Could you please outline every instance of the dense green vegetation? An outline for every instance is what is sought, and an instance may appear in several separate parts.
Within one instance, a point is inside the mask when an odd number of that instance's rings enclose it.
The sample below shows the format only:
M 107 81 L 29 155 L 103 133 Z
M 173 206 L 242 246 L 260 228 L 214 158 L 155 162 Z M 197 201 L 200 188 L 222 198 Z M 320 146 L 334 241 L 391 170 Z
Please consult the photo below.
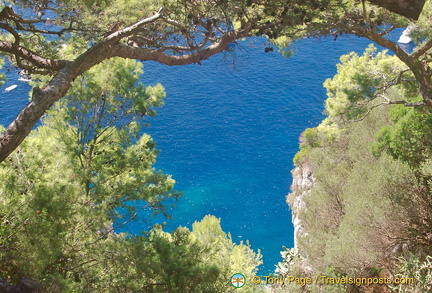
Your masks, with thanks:
M 431 289 L 432 208 L 431 203 L 432 163 L 432 135 L 431 28 L 431 2 L 427 1 L 420 19 L 415 22 L 364 1 L 351 0 L 293 1 L 280 0 L 190 1 L 131 1 L 103 0 L 55 1 L 21 0 L 0 3 L 0 51 L 11 63 L 32 76 L 35 81 L 30 103 L 8 128 L 0 130 L 0 279 L 15 283 L 23 277 L 36 279 L 49 292 L 230 292 L 236 290 L 228 283 L 232 273 L 241 272 L 250 280 L 261 262 L 259 252 L 254 252 L 247 243 L 236 244 L 221 228 L 218 218 L 208 216 L 193 225 L 192 230 L 181 227 L 171 233 L 163 232 L 163 224 L 150 227 L 147 222 L 153 214 L 162 213 L 168 217 L 165 206 L 179 197 L 172 178 L 153 167 L 157 156 L 154 141 L 142 131 L 148 120 L 163 103 L 164 91 L 161 85 L 147 87 L 137 81 L 143 69 L 135 60 L 150 60 L 169 65 L 198 63 L 227 49 L 228 44 L 250 35 L 265 35 L 289 55 L 289 43 L 300 38 L 352 34 L 366 38 L 392 51 L 394 56 L 370 46 L 363 55 L 351 54 L 342 57 L 335 77 L 327 81 L 326 119 L 317 128 L 305 130 L 301 139 L 301 149 L 294 160 L 298 168 L 309 168 L 313 171 L 314 187 L 304 195 L 305 208 L 298 212 L 304 232 L 297 237 L 297 249 L 286 250 L 276 272 L 283 276 L 415 277 L 415 284 L 379 286 L 377 290 L 404 292 L 426 292 Z M 319 292 L 367 292 L 375 288 L 364 286 L 315 283 L 304 287 L 293 285 L 273 289 L 288 292 L 302 291 Z M 392 30 L 414 24 L 413 36 L 417 43 L 415 51 L 409 54 L 387 37 Z M 148 229 L 140 235 L 117 234 L 116 229 L 131 221 L 141 221 Z M 248 283 L 241 291 L 251 292 L 263 289 Z M 30 131 L 42 116 L 42 125 Z M 148 218 L 138 218 L 143 210 Z M 6 76 L 0 75 L 0 86 Z
M 161 85 L 146 87 L 138 81 L 142 65 L 131 60 L 113 59 L 91 69 L 75 82 L 67 98 L 56 104 L 43 119 L 42 124 L 28 138 L 13 155 L 0 165 L 0 217 L 0 278 L 15 283 L 23 277 L 37 279 L 48 292 L 230 292 L 235 289 L 229 282 L 231 276 L 240 271 L 249 278 L 255 273 L 261 257 L 246 244 L 236 244 L 222 230 L 218 219 L 208 215 L 201 221 L 193 224 L 192 231 L 181 226 L 170 234 L 163 231 L 161 226 L 151 227 L 140 236 L 117 234 L 115 229 L 131 221 L 141 221 L 144 228 L 153 213 L 165 213 L 165 205 L 180 195 L 173 190 L 175 180 L 152 167 L 158 153 L 149 135 L 140 135 L 140 129 L 148 115 L 155 115 L 154 108 L 163 104 L 164 90 Z M 139 219 L 138 211 L 149 217 Z
M 431 136 L 432 130 L 431 109 L 427 107 L 416 108 L 399 105 L 382 105 L 375 101 L 375 96 L 383 94 L 371 88 L 379 88 L 383 80 L 373 76 L 389 76 L 399 65 L 398 59 L 383 52 L 377 53 L 375 48 L 369 47 L 363 56 L 352 53 L 342 57 L 335 76 L 324 83 L 328 93 L 326 104 L 327 118 L 316 128 L 306 130 L 301 139 L 301 150 L 294 159 L 298 168 L 311 168 L 314 178 L 314 186 L 304 197 L 305 208 L 300 210 L 298 215 L 304 230 L 297 237 L 298 250 L 284 252 L 285 260 L 278 266 L 282 275 L 298 274 L 303 276 L 362 277 L 391 277 L 400 276 L 415 277 L 415 285 L 380 285 L 379 292 L 386 292 L 391 289 L 396 292 L 429 292 L 432 275 L 430 264 L 432 228 L 432 204 L 431 200 L 432 166 L 431 161 L 432 153 Z M 419 100 L 421 95 L 409 81 L 396 86 L 386 93 L 390 99 Z M 343 291 L 358 292 L 369 292 L 367 286 L 319 284 L 309 285 L 308 292 L 339 292 Z M 290 204 L 303 190 L 298 190 L 289 196 Z M 302 292 L 302 287 L 291 286 L 287 292 Z

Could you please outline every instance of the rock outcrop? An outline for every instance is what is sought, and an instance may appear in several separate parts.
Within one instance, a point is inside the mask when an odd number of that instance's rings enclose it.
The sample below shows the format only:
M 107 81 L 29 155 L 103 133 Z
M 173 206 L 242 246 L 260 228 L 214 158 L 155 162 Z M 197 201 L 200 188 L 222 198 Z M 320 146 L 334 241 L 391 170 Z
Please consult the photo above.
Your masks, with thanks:
M 292 214 L 292 222 L 294 226 L 294 247 L 298 248 L 297 239 L 299 234 L 303 233 L 303 229 L 301 225 L 301 221 L 299 217 L 299 213 L 302 209 L 306 208 L 304 200 L 305 196 L 310 193 L 315 181 L 313 174 L 312 169 L 310 165 L 304 162 L 300 167 L 296 167 L 292 172 L 293 180 L 291 187 L 291 193 L 287 197 L 287 202 L 291 208 Z

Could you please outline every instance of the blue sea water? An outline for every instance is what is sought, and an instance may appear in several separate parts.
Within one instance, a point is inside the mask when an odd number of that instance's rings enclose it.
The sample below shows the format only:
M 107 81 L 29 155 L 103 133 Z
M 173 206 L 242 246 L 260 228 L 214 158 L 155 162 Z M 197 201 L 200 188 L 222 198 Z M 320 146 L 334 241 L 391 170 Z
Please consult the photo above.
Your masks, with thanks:
M 268 42 L 261 38 L 246 39 L 233 46 L 234 52 L 215 56 L 199 65 L 171 67 L 149 62 L 145 63 L 142 81 L 149 85 L 159 82 L 163 84 L 167 93 L 165 106 L 159 109 L 156 117 L 150 120 L 152 125 L 146 130 L 154 138 L 160 151 L 156 167 L 173 176 L 176 181 L 176 189 L 184 193 L 170 213 L 174 219 L 167 222 L 166 230 L 171 231 L 180 225 L 188 227 L 208 214 L 219 216 L 224 231 L 229 232 L 236 243 L 249 240 L 253 249 L 259 249 L 263 255 L 264 264 L 260 268 L 260 275 L 274 271 L 274 265 L 281 260 L 280 253 L 282 246 L 293 247 L 293 229 L 290 211 L 285 201 L 291 182 L 292 159 L 298 150 L 298 137 L 305 128 L 315 126 L 322 120 L 323 103 L 326 97 L 322 83 L 336 73 L 335 65 L 341 55 L 354 51 L 361 53 L 370 42 L 353 36 L 339 38 L 336 42 L 331 38 L 301 40 L 292 45 L 295 52 L 291 58 L 285 58 L 275 51 L 268 53 L 263 52 Z M 9 73 L 9 79 L 0 91 L 0 124 L 8 125 L 28 100 L 29 85 L 17 80 L 18 76 Z M 127 226 L 123 230 L 136 234 L 147 228 L 140 221 Z M 7 93 L 1 90 L 15 83 L 19 87 Z

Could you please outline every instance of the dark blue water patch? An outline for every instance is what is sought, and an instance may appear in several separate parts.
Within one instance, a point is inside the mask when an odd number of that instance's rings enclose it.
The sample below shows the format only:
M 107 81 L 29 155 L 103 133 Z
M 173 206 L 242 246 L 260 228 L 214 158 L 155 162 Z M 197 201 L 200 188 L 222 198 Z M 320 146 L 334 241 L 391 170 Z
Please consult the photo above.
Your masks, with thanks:
M 199 65 L 170 67 L 151 62 L 145 63 L 145 73 L 141 80 L 146 84 L 162 83 L 167 90 L 166 105 L 158 110 L 158 116 L 151 120 L 151 127 L 145 131 L 153 136 L 161 151 L 156 167 L 173 176 L 177 182 L 176 189 L 185 193 L 170 213 L 175 218 L 167 223 L 166 230 L 171 231 L 181 225 L 190 228 L 192 223 L 201 219 L 208 213 L 221 218 L 224 231 L 231 233 L 233 240 L 237 242 L 249 240 L 253 249 L 260 249 L 263 254 L 264 264 L 261 268 L 261 275 L 273 271 L 275 264 L 281 260 L 279 252 L 282 246 L 293 247 L 293 230 L 290 211 L 285 201 L 292 180 L 290 172 L 293 167 L 292 158 L 298 150 L 298 137 L 305 128 L 316 126 L 323 118 L 323 103 L 326 97 L 322 83 L 335 74 L 339 57 L 352 51 L 362 53 L 370 41 L 354 37 L 343 37 L 336 40 L 325 38 L 321 40 L 307 39 L 294 43 L 295 54 L 289 59 L 284 58 L 276 52 L 265 53 L 264 48 L 269 44 L 263 39 L 248 39 L 234 46 L 234 52 L 213 57 Z M 9 79 L 4 88 L 12 84 L 19 85 L 14 91 L 0 93 L 0 124 L 8 125 L 28 100 L 29 85 L 17 81 L 17 76 Z M 150 226 L 144 222 L 132 223 L 120 230 L 138 234 Z M 159 217 L 154 221 L 166 221 Z
M 31 88 L 28 82 L 19 80 L 20 76 L 17 70 L 6 61 L 2 69 L 2 72 L 6 73 L 6 81 L 2 87 L 0 87 L 0 125 L 7 126 L 12 122 L 29 101 L 29 93 Z M 10 91 L 6 91 L 7 88 L 14 85 L 18 86 L 16 88 Z
M 240 42 L 235 51 L 235 57 L 218 55 L 199 65 L 172 67 L 146 62 L 143 82 L 147 84 L 162 83 L 167 91 L 166 105 L 160 109 L 148 132 L 153 136 L 161 152 L 156 166 L 172 176 L 177 182 L 176 188 L 185 193 L 171 213 L 174 219 L 168 222 L 166 229 L 171 231 L 180 225 L 190 227 L 193 222 L 201 219 L 208 213 L 221 218 L 224 231 L 230 232 L 235 241 L 249 240 L 253 249 L 260 249 L 263 254 L 264 263 L 260 273 L 272 272 L 280 257 L 282 246 L 293 247 L 293 230 L 290 211 L 285 201 L 291 182 L 292 158 L 298 150 L 298 137 L 305 128 L 316 126 L 323 118 L 323 102 L 327 98 L 322 83 L 335 74 L 340 55 L 355 51 L 361 54 L 370 42 L 356 37 L 344 37 L 335 42 L 331 39 L 304 39 L 294 44 L 295 55 L 287 59 L 276 53 L 264 53 L 266 42 L 256 38 Z M 123 231 L 138 233 L 143 227 L 134 222 Z

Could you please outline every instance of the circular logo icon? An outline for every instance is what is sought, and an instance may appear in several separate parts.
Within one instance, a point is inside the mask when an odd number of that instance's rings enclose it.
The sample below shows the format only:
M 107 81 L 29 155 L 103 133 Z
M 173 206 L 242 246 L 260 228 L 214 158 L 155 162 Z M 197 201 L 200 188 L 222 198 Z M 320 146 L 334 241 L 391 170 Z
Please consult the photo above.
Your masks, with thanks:
M 240 288 L 244 286 L 246 282 L 244 275 L 243 275 L 239 273 L 235 273 L 231 278 L 231 284 L 236 288 Z

